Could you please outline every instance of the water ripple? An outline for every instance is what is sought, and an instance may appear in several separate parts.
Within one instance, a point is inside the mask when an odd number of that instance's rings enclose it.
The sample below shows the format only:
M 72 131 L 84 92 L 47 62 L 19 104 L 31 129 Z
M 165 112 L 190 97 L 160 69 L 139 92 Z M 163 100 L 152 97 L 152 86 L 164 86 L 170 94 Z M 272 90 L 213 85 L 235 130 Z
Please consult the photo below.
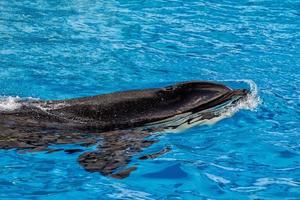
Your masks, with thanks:
M 300 94 L 299 90 L 300 80 L 300 5 L 298 1 L 288 0 L 284 1 L 270 0 L 235 1 L 171 0 L 136 1 L 114 0 L 110 1 L 72 0 L 53 1 L 45 0 L 32 0 L 17 1 L 1 0 L 0 8 L 0 109 L 13 109 L 18 105 L 20 99 L 12 98 L 18 96 L 45 99 L 60 99 L 92 95 L 128 89 L 143 88 L 160 86 L 180 81 L 201 79 L 220 81 L 230 85 L 245 84 L 243 80 L 251 80 L 257 101 L 251 101 L 245 106 L 252 107 L 255 111 L 243 110 L 213 125 L 198 127 L 179 133 L 160 136 L 159 147 L 171 146 L 173 150 L 154 160 L 141 162 L 137 159 L 133 161 L 139 169 L 127 179 L 122 181 L 108 179 L 97 174 L 87 173 L 76 164 L 76 156 L 59 153 L 47 154 L 41 153 L 21 154 L 14 151 L 0 151 L 0 198 L 39 199 L 112 199 L 212 199 L 216 198 L 229 199 L 275 199 L 297 199 L 300 195 L 299 185 L 300 171 L 299 167 L 300 143 Z M 173 180 L 154 178 L 148 178 L 142 175 L 163 171 L 174 164 L 187 174 L 184 178 Z

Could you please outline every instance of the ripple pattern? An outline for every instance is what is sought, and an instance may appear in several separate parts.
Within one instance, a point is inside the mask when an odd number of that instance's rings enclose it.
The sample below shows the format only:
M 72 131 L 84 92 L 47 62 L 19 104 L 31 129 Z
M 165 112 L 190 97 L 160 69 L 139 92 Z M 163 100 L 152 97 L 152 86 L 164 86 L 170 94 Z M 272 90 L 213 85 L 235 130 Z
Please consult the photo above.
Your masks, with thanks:
M 247 0 L 230 1 L 226 0 L 154 0 L 150 1 L 138 0 L 113 0 L 109 1 L 73 0 L 52 1 L 48 0 L 0 0 L 0 97 L 0 108 L 7 106 L 2 99 L 9 96 L 29 97 L 45 99 L 59 99 L 84 96 L 136 88 L 154 87 L 176 82 L 195 79 L 214 80 L 251 80 L 256 83 L 261 103 L 254 111 L 244 110 L 231 117 L 211 126 L 195 127 L 180 133 L 158 135 L 160 142 L 147 150 L 151 152 L 170 145 L 172 151 L 156 159 L 143 162 L 133 161 L 140 169 L 124 180 L 120 181 L 108 179 L 98 174 L 87 173 L 76 164 L 76 155 L 67 155 L 61 152 L 51 154 L 39 153 L 26 153 L 0 150 L 0 199 L 166 199 L 297 199 L 300 195 L 300 50 L 300 2 L 296 0 Z M 175 176 L 163 176 L 164 169 L 171 169 Z

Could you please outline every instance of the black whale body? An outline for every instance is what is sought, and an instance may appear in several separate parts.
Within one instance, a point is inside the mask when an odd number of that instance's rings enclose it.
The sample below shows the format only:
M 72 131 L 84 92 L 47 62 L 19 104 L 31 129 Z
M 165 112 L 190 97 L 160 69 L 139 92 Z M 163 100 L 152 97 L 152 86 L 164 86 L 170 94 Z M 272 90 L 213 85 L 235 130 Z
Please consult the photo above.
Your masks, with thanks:
M 228 87 L 218 83 L 198 81 L 191 82 L 185 82 L 162 88 L 118 92 L 96 96 L 75 99 L 52 101 L 32 101 L 20 102 L 21 107 L 11 111 L 0 111 L 0 148 L 7 149 L 15 148 L 19 150 L 40 151 L 46 151 L 51 152 L 56 150 L 48 149 L 48 145 L 61 144 L 77 143 L 83 146 L 87 146 L 101 143 L 96 151 L 82 153 L 78 160 L 85 169 L 92 172 L 96 171 L 108 176 L 112 176 L 118 178 L 126 177 L 136 166 L 118 171 L 118 169 L 123 168 L 129 163 L 131 157 L 156 141 L 146 138 L 159 129 L 141 129 L 149 124 L 167 120 L 188 113 L 200 113 L 201 119 L 208 119 L 216 117 L 219 113 L 211 111 L 216 107 L 230 102 L 234 104 L 247 96 L 248 90 L 233 90 Z M 155 153 L 151 155 L 143 155 L 141 159 L 158 157 L 157 156 L 166 152 L 171 149 L 167 147 L 160 152 Z M 68 153 L 78 153 L 81 149 L 73 150 L 64 150 Z

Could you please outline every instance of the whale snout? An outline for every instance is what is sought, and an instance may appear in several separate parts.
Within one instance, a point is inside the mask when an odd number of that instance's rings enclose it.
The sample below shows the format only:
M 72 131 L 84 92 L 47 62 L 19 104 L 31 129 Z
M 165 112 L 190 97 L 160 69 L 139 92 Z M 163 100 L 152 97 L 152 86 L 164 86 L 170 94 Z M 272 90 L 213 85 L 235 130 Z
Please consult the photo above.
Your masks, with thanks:
M 180 113 L 192 111 L 198 111 L 208 109 L 219 105 L 232 100 L 239 100 L 245 97 L 249 94 L 249 91 L 245 89 L 231 89 L 231 88 L 221 84 L 210 82 L 200 82 L 195 81 L 191 82 L 185 82 L 163 88 L 164 97 L 170 101 L 176 102 L 178 108 L 177 113 Z

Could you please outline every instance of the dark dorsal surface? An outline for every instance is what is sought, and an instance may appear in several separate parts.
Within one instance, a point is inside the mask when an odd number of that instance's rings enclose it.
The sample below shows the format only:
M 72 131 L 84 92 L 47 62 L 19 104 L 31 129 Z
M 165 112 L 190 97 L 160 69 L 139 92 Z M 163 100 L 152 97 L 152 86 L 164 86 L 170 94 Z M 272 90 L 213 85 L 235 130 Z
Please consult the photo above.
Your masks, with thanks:
M 56 116 L 73 121 L 78 121 L 93 129 L 111 130 L 115 128 L 126 128 L 140 126 L 146 123 L 153 122 L 169 118 L 182 113 L 196 111 L 209 108 L 221 103 L 231 98 L 232 90 L 224 85 L 207 82 L 198 82 L 189 82 L 181 83 L 163 88 L 158 88 L 142 90 L 137 90 L 107 94 L 92 97 L 73 99 L 62 101 L 57 101 L 45 102 L 49 104 L 64 104 L 65 106 L 58 109 L 54 109 L 49 112 Z
M 59 144 L 79 144 L 83 146 L 98 145 L 97 151 L 81 153 L 78 162 L 87 170 L 93 172 L 97 171 L 104 175 L 119 178 L 123 178 L 129 175 L 131 171 L 135 170 L 136 166 L 125 169 L 126 165 L 130 163 L 131 157 L 157 141 L 147 139 L 156 129 L 146 129 L 142 130 L 142 126 L 152 123 L 167 119 L 187 113 L 197 113 L 203 111 L 203 119 L 209 119 L 217 116 L 217 113 L 210 113 L 210 110 L 234 99 L 234 103 L 246 96 L 248 92 L 245 90 L 233 90 L 223 85 L 210 82 L 194 81 L 181 83 L 171 86 L 160 88 L 127 91 L 75 99 L 47 101 L 29 101 L 20 102 L 21 106 L 15 110 L 5 111 L 0 111 L 0 148 L 5 149 L 10 149 L 14 148 L 20 150 L 56 152 L 52 149 L 48 149 L 50 145 Z M 153 154 L 141 156 L 141 159 L 150 159 L 160 155 L 169 151 L 171 149 L 167 148 Z M 68 149 L 65 153 L 80 153 L 81 149 Z

